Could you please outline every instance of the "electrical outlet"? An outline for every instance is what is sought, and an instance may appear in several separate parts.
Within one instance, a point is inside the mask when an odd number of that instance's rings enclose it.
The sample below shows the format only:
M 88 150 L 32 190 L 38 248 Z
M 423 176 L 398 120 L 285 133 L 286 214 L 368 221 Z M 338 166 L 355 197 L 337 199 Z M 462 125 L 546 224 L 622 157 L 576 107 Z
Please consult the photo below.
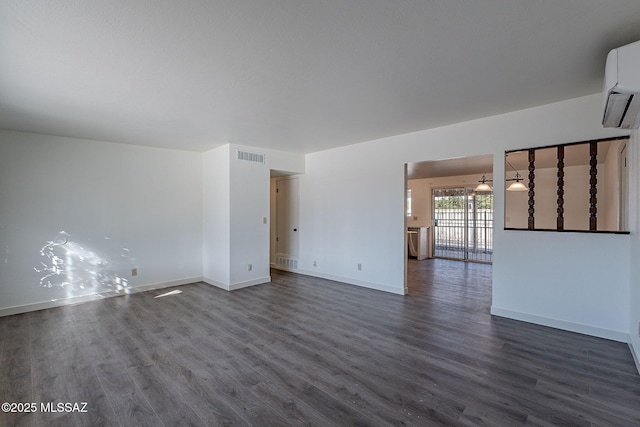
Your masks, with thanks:
M 248 271 L 252 271 L 252 264 L 248 264 Z
M 267 217 L 263 217 L 263 224 L 267 224 Z
M 317 263 L 314 259 L 313 263 L 313 267 L 317 267 Z
M 132 277 L 137 276 L 138 272 L 138 269 L 136 268 L 132 268 L 131 271 L 131 275 Z
M 362 265 L 363 264 L 359 263 L 357 265 L 357 270 L 362 270 Z

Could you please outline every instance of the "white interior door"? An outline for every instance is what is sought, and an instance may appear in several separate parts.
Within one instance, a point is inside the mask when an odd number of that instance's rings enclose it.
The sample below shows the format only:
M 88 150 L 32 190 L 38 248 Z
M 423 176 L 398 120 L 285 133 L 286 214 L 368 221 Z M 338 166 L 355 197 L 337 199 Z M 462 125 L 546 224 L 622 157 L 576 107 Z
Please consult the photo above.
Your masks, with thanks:
M 292 259 L 297 259 L 299 255 L 298 223 L 299 211 L 299 182 L 298 178 L 289 178 L 276 181 L 276 256 Z

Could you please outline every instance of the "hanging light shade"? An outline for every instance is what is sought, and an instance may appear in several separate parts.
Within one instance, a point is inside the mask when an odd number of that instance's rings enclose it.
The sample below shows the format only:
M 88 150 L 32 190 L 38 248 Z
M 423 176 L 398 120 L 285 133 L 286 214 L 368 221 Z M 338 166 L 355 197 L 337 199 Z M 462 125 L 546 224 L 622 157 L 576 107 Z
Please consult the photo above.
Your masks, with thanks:
M 488 180 L 484 174 L 483 174 L 482 178 L 479 182 L 479 183 L 474 190 L 476 192 L 491 192 L 492 190 L 491 186 L 486 182 L 492 182 L 492 180 Z
M 523 180 L 518 172 L 516 172 L 515 182 L 512 183 L 507 189 L 507 191 L 528 191 L 528 187 L 524 185 L 521 181 Z
M 526 191 L 529 189 L 521 182 L 518 181 L 513 183 L 506 189 L 509 191 Z

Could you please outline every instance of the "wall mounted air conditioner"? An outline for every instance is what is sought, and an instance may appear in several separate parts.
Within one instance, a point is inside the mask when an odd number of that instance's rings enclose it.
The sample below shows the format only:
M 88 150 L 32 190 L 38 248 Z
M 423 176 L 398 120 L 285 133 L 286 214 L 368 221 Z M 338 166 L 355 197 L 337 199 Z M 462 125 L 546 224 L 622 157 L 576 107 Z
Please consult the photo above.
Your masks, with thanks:
M 606 61 L 604 91 L 604 105 L 603 126 L 627 129 L 637 129 L 640 125 L 640 41 L 609 51 Z

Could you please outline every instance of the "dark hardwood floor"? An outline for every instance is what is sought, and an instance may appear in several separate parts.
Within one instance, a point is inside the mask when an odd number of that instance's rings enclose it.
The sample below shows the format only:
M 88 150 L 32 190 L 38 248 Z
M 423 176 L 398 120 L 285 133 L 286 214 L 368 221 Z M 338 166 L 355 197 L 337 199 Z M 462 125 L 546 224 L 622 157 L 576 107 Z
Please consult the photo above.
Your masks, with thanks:
M 153 299 L 167 289 L 0 318 L 0 395 L 3 402 L 37 403 L 35 413 L 0 413 L 0 425 L 51 426 L 147 425 L 152 426 L 201 425 L 368 425 L 615 426 L 640 425 L 640 381 L 628 345 L 491 316 L 491 266 L 442 260 L 409 261 L 410 295 L 404 297 L 295 274 L 273 271 L 274 282 L 229 293 L 202 283 L 181 286 L 182 294 Z M 41 403 L 87 402 L 87 413 L 41 411 Z

